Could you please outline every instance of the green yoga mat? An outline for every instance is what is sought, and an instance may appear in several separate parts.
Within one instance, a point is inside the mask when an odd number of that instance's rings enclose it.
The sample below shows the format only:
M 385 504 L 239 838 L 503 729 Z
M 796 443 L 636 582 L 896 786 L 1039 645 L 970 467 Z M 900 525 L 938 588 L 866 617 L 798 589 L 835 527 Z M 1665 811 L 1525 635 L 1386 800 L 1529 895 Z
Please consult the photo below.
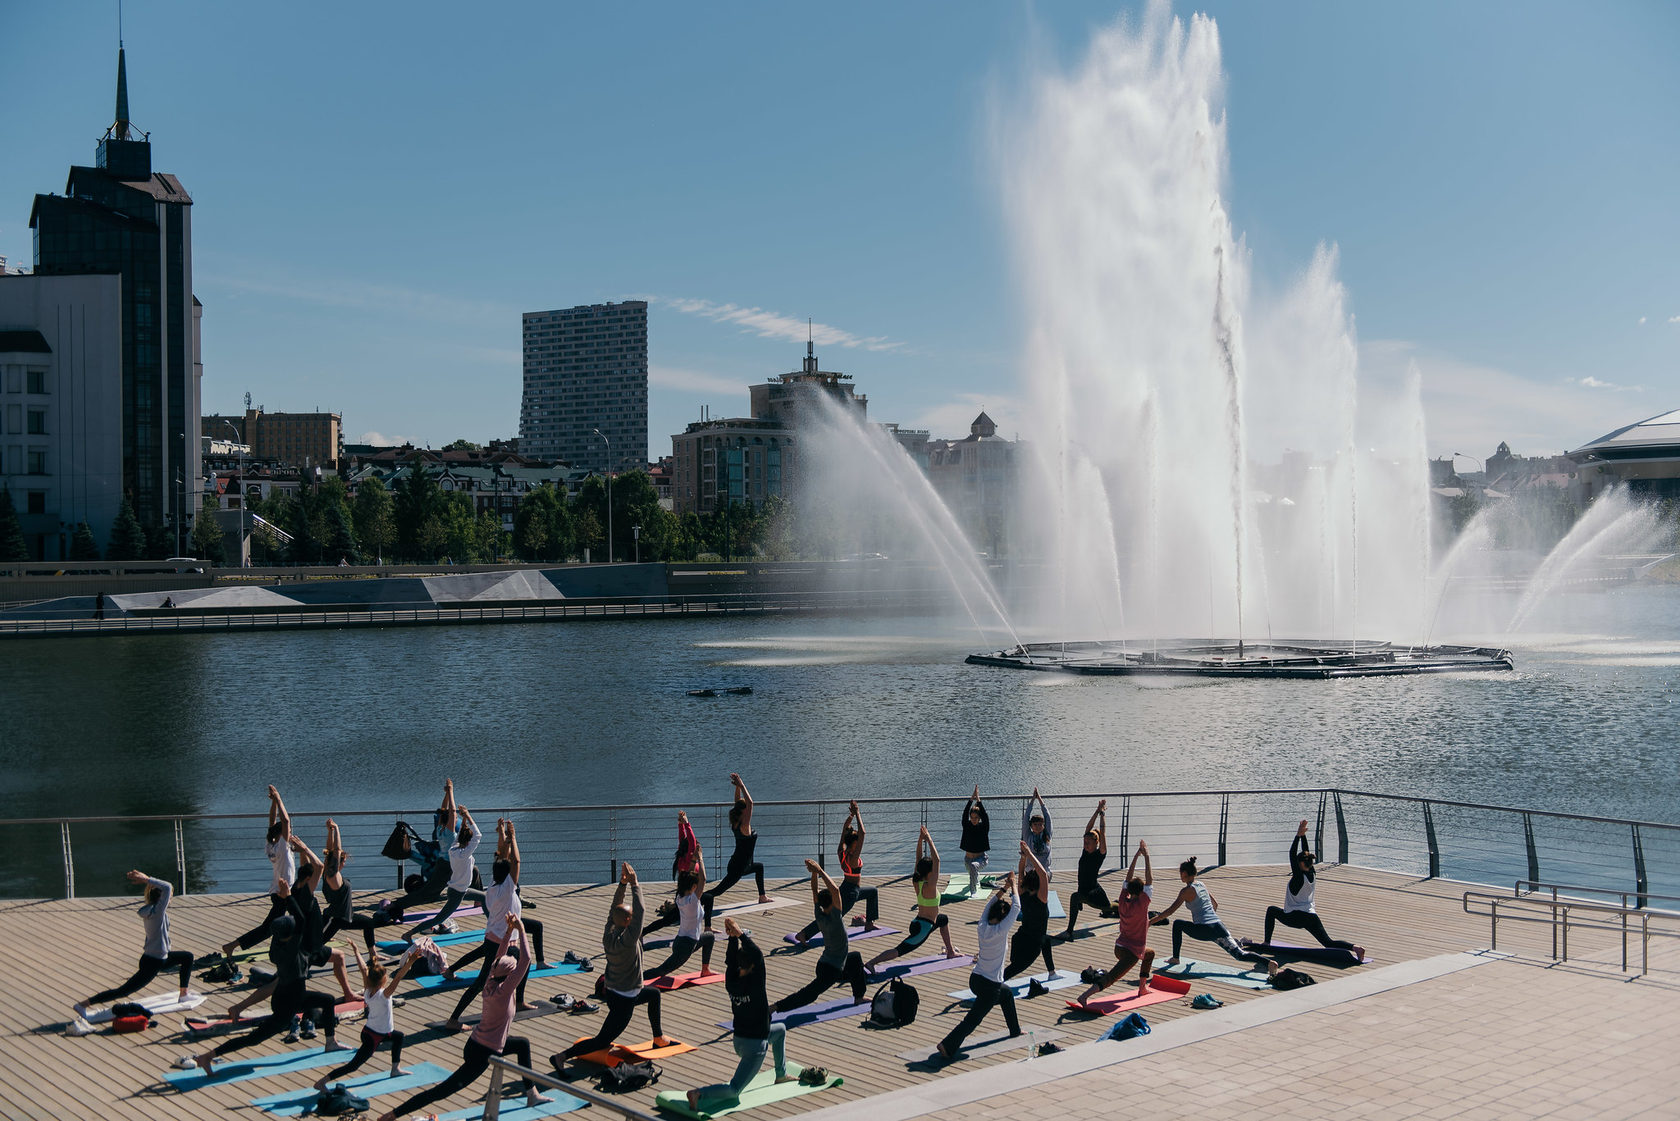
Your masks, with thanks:
M 1175 966 L 1156 966 L 1155 973 L 1183 980 L 1208 980 L 1253 990 L 1266 990 L 1272 988 L 1263 970 L 1246 970 L 1236 965 L 1186 960 Z
M 656 1099 L 658 1107 L 667 1112 L 703 1121 L 799 1097 L 842 1084 L 844 1078 L 832 1074 L 824 1084 L 814 1086 L 792 1081 L 779 1084 L 775 1082 L 773 1070 L 764 1070 L 754 1077 L 741 1094 L 738 1105 L 696 1110 L 689 1108 L 685 1092 L 675 1091 L 660 1092 Z M 790 1062 L 786 1065 L 788 1072 L 796 1074 L 804 1068 Z

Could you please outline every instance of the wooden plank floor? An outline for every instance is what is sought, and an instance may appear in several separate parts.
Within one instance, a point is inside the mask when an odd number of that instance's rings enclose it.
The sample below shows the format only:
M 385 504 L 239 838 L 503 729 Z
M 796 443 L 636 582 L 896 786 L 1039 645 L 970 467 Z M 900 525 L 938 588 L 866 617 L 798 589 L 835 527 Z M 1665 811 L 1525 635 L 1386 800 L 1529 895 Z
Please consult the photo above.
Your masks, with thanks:
M 130 975 L 143 943 L 136 898 L 0 902 L 0 942 L 7 946 L 0 1003 L 10 1036 L 0 1068 L 0 1116 L 18 1121 L 42 1119 L 260 1116 L 251 1098 L 306 1086 L 320 1074 L 267 1077 L 185 1093 L 159 1092 L 161 1075 L 193 1047 L 180 1033 L 180 1015 L 163 1016 L 158 1028 L 132 1035 L 64 1036 L 72 1002 Z M 1332 935 L 1363 943 L 1380 965 L 1488 945 L 1488 922 L 1465 915 L 1458 900 L 1465 885 L 1348 867 L 1324 867 L 1319 876 L 1318 902 Z M 862 1016 L 799 1027 L 789 1033 L 789 1059 L 844 1074 L 844 1086 L 758 1110 L 755 1117 L 783 1117 L 939 1077 L 943 1073 L 911 1069 L 898 1053 L 935 1044 L 962 1013 L 944 994 L 967 986 L 966 968 L 916 977 L 923 1011 L 915 1024 L 899 1030 L 866 1030 Z M 711 985 L 663 995 L 665 1032 L 700 1049 L 665 1061 L 661 1090 L 726 1080 L 736 1061 L 728 1035 L 715 1026 L 730 1016 L 723 985 Z M 545 922 L 545 953 L 555 961 L 568 949 L 597 956 L 611 887 L 530 887 L 524 892 L 529 913 Z M 770 893 L 795 900 L 794 905 L 741 918 L 768 951 L 772 1000 L 807 982 L 819 951 L 784 948 L 781 938 L 809 920 L 809 890 L 805 881 L 770 883 Z M 263 917 L 266 895 L 181 897 L 170 907 L 174 947 L 207 953 Z M 1205 876 L 1234 935 L 1259 938 L 1263 911 L 1282 897 L 1283 868 L 1218 869 Z M 406 987 L 396 1021 L 408 1036 L 403 1058 L 454 1068 L 462 1040 L 424 1027 L 447 1016 L 459 994 Z M 1072 988 L 1018 1003 L 1023 1029 L 1059 1029 L 1065 1046 L 1097 1038 L 1113 1021 L 1069 1014 L 1062 1000 L 1081 991 Z M 600 1023 L 600 1016 L 551 1015 L 518 1022 L 515 1030 L 531 1040 L 536 1064 Z M 1097 921 L 1095 936 L 1056 946 L 1057 966 L 1064 971 L 1110 962 L 1114 922 Z M 880 880 L 883 922 L 904 928 L 913 898 L 907 880 Z M 528 996 L 588 995 L 597 973 L 531 981 Z M 948 908 L 958 949 L 972 952 L 980 903 L 970 901 Z M 1501 930 L 1501 948 L 1544 954 L 1551 943 L 1538 928 Z M 1269 994 L 1203 981 L 1192 992 L 1210 991 L 1226 1002 L 1266 999 Z M 1152 1022 L 1195 1014 L 1187 999 L 1148 1008 Z M 243 994 L 194 982 L 211 995 L 205 1009 L 218 1013 Z M 1019 1051 L 957 1063 L 951 1072 L 1019 1059 Z M 471 1106 L 483 1093 L 484 1082 L 439 1106 L 443 1110 Z M 1220 959 L 1216 946 L 1187 943 L 1186 957 Z M 856 944 L 867 958 L 895 943 L 890 936 Z M 1156 928 L 1150 938 L 1162 962 L 1170 953 L 1167 932 Z M 623 1040 L 647 1039 L 647 1021 L 639 1012 Z M 645 1089 L 624 1099 L 651 1112 L 654 1092 Z M 1164 904 L 1178 881 L 1160 882 L 1156 898 Z M 383 1070 L 389 1059 L 381 1051 L 362 1073 Z M 353 1047 L 359 1028 L 348 1024 L 342 1039 Z M 286 1050 L 276 1038 L 252 1053 Z M 147 992 L 167 991 L 173 983 L 161 977 Z M 1308 965 L 1320 977 L 1338 972 L 1331 966 Z M 399 1096 L 374 1099 L 376 1109 L 389 1108 Z M 980 1033 L 1002 1027 L 995 1011 Z M 313 987 L 331 989 L 331 976 L 319 976 Z M 378 896 L 359 893 L 358 904 L 369 906 Z M 716 967 L 723 960 L 720 918 Z M 1119 881 L 1118 870 L 1105 879 L 1111 891 Z M 1582 941 L 1576 951 L 1585 956 L 1595 947 Z M 738 888 L 724 902 L 748 899 Z

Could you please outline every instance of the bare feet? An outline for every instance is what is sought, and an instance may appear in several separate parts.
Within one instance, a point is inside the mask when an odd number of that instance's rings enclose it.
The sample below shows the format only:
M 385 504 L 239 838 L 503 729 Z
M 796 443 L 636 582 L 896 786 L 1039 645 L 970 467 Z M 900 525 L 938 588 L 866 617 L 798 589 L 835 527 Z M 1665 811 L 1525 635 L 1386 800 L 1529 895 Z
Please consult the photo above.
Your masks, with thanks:
M 798 1075 L 784 1072 L 775 1076 L 775 1083 L 779 1084 L 798 1080 Z
M 523 1001 L 518 1004 L 517 1009 L 519 1011 L 526 1011 L 535 1010 L 538 1006 L 537 1004 L 527 1001 Z
M 334 1037 L 328 1037 L 323 1048 L 323 1052 L 330 1052 L 344 1050 L 348 1049 L 346 1044 L 339 1041 Z
M 703 965 L 699 976 L 708 976 L 713 975 L 714 971 L 710 970 L 709 966 Z
M 527 1108 L 533 1108 L 539 1105 L 551 1103 L 552 1099 L 541 1094 L 534 1090 L 527 1091 L 526 1100 Z
M 1169 966 L 1175 966 L 1179 964 L 1179 959 L 1177 956 L 1173 956 L 1165 963 Z
M 1363 946 L 1354 946 L 1353 953 L 1357 962 L 1362 963 L 1365 957 L 1365 951 Z
M 653 1041 L 655 1048 L 662 1048 L 671 1046 L 673 1041 L 667 1037 L 661 1036 L 657 1036 Z
M 312 1085 L 315 1090 L 324 1092 L 327 1088 L 328 1082 L 327 1076 L 323 1076 Z
M 462 1024 L 457 1020 L 451 1019 L 445 1022 L 444 1030 L 453 1034 L 457 1034 L 464 1030 Z
M 773 900 L 766 894 L 760 893 L 758 901 L 761 904 L 768 904 Z
M 208 1075 L 212 1072 L 215 1059 L 213 1053 L 208 1052 L 194 1057 L 196 1068 Z
M 410 1069 L 393 1065 L 390 1072 L 390 1077 L 395 1078 L 405 1076 L 411 1073 Z
M 960 956 L 963 956 L 953 949 L 948 949 L 945 953 L 946 960 L 954 959 Z

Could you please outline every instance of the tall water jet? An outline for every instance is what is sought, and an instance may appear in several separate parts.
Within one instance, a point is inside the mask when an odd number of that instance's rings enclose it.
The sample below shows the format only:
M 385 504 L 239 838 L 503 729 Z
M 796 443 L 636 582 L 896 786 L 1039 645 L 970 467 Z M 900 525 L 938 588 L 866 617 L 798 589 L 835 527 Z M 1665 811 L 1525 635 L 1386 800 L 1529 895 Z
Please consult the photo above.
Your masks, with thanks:
M 1650 504 L 1632 502 L 1624 488 L 1616 488 L 1599 497 L 1575 525 L 1549 553 L 1527 582 L 1507 628 L 1513 632 L 1523 625 L 1546 597 L 1563 586 L 1585 566 L 1620 553 L 1643 552 L 1659 531 L 1657 512 Z

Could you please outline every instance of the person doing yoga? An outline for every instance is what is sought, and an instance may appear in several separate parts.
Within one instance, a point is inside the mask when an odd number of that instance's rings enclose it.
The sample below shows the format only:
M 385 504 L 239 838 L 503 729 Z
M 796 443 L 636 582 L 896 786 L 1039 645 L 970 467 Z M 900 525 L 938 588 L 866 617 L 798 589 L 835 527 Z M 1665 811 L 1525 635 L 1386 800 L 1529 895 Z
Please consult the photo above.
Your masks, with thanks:
M 1174 922 L 1172 926 L 1172 942 L 1173 952 L 1168 964 L 1175 965 L 1179 962 L 1183 937 L 1187 935 L 1196 940 L 1213 942 L 1234 959 L 1264 966 L 1269 976 L 1274 975 L 1279 967 L 1276 960 L 1241 947 L 1223 924 L 1217 912 L 1217 902 L 1198 878 L 1197 859 L 1193 857 L 1181 863 L 1179 873 L 1184 885 L 1171 906 L 1151 920 L 1153 925 L 1165 925 L 1172 914 L 1182 906 L 1188 908 L 1191 918 Z
M 749 874 L 755 877 L 759 904 L 770 903 L 770 898 L 765 891 L 763 863 L 755 862 L 754 857 L 758 836 L 752 825 L 754 803 L 739 774 L 731 773 L 730 778 L 734 788 L 734 804 L 729 812 L 730 829 L 734 837 L 734 849 L 727 865 L 725 877 L 702 895 L 705 931 L 710 932 L 712 928 L 715 899 Z
M 528 1068 L 531 1064 L 529 1040 L 510 1035 L 517 989 L 532 961 L 529 943 L 519 917 L 512 917 L 498 950 L 486 970 L 490 976 L 484 991 L 480 1021 L 463 1045 L 461 1065 L 443 1081 L 409 1098 L 396 1108 L 381 1115 L 380 1121 L 392 1121 L 449 1096 L 471 1085 L 488 1068 L 491 1057 L 510 1054 L 519 1064 Z M 551 1101 L 539 1093 L 536 1084 L 525 1078 L 522 1082 L 528 1109 Z M 517 954 L 505 953 L 510 941 L 516 934 L 518 939 Z
M 1053 940 L 1049 935 L 1048 877 L 1025 842 L 1021 842 L 1018 868 L 1020 888 L 1020 922 L 1011 939 L 1008 965 L 1002 979 L 1007 980 L 1026 970 L 1041 954 L 1050 979 L 1058 977 L 1053 959 Z
M 494 960 L 512 918 L 518 918 L 533 947 L 535 968 L 543 968 L 543 928 L 540 921 L 524 918 L 518 888 L 520 858 L 514 823 L 508 819 L 497 819 L 497 851 L 492 870 L 492 883 L 484 890 L 486 921 L 484 938 L 478 947 L 449 965 L 442 976 L 450 981 L 470 963 L 482 958 L 486 964 L 480 966 L 477 976 L 459 1000 L 446 1024 L 446 1031 L 457 1032 L 462 1031 L 461 1018 L 473 1001 L 483 990 L 488 979 L 487 965 Z M 518 1011 L 528 1011 L 536 1006 L 525 1001 L 525 988 L 528 978 L 528 974 L 520 980 L 516 996 Z
M 977 783 L 970 798 L 964 807 L 961 824 L 961 845 L 964 855 L 964 861 L 969 873 L 968 891 L 971 896 L 978 891 L 980 871 L 987 866 L 990 846 L 989 829 L 989 816 L 979 796 L 979 791 Z
M 391 1060 L 390 1077 L 395 1078 L 410 1073 L 399 1064 L 405 1034 L 395 1029 L 393 999 L 398 986 L 418 954 L 412 949 L 402 956 L 394 974 L 376 959 L 368 963 L 352 943 L 351 947 L 362 982 L 365 1018 L 361 1031 L 359 1047 L 350 1060 L 328 1072 L 313 1084 L 318 1091 L 327 1089 L 329 1083 L 355 1071 L 365 1064 L 382 1043 L 390 1041 Z
M 1126 874 L 1126 880 L 1115 902 L 1119 925 L 1114 947 L 1115 962 L 1077 1001 L 1082 1005 L 1123 977 L 1135 965 L 1140 965 L 1137 994 L 1146 995 L 1155 953 L 1147 948 L 1147 938 L 1150 922 L 1149 907 L 1152 897 L 1152 867 L 1146 843 L 1141 840 Z M 1140 859 L 1144 867 L 1144 875 L 1140 879 L 1136 874 Z
M 630 1022 L 637 1007 L 645 1004 L 656 1047 L 670 1044 L 662 1032 L 659 989 L 643 986 L 643 956 L 642 941 L 645 910 L 641 889 L 633 868 L 627 863 L 622 866 L 619 882 L 603 932 L 602 943 L 606 958 L 601 990 L 607 1005 L 607 1014 L 598 1034 L 551 1056 L 551 1062 L 561 1077 L 571 1080 L 564 1064 L 572 1058 L 607 1048 L 621 1035 Z
M 714 932 L 702 930 L 702 902 L 700 881 L 696 873 L 684 871 L 678 874 L 677 889 L 678 928 L 668 959 L 660 965 L 644 969 L 643 980 L 650 980 L 673 973 L 692 956 L 697 947 L 701 953 L 701 974 L 711 974 L 709 966 L 715 940 Z
M 171 882 L 149 876 L 136 869 L 127 872 L 128 883 L 146 886 L 144 904 L 136 911 L 145 926 L 144 946 L 136 972 L 121 985 L 98 993 L 74 1005 L 75 1014 L 85 1017 L 90 1005 L 101 1005 L 132 995 L 148 985 L 161 971 L 177 968 L 179 975 L 179 1001 L 189 1000 L 189 984 L 195 957 L 190 952 L 171 950 L 167 911 L 173 892 Z
M 367 912 L 356 912 L 353 908 L 351 886 L 343 874 L 344 867 L 350 859 L 350 854 L 343 850 L 339 829 L 335 821 L 329 818 L 327 822 L 327 840 L 322 855 L 324 870 L 321 892 L 325 902 L 323 913 L 326 919 L 323 941 L 331 941 L 340 930 L 359 930 L 370 955 L 374 949 L 374 931 L 385 922 L 380 916 Z
M 269 822 L 266 835 L 265 854 L 272 867 L 269 912 L 256 927 L 222 946 L 222 958 L 229 958 L 236 949 L 249 949 L 269 937 L 271 923 L 287 910 L 280 891 L 282 885 L 291 885 L 297 876 L 290 819 L 277 788 L 271 784 L 266 787 L 269 800 Z
M 806 859 L 805 864 L 810 874 L 815 923 L 823 938 L 822 952 L 816 964 L 813 982 L 776 1002 L 773 1011 L 784 1012 L 805 1006 L 842 980 L 850 981 L 854 1003 L 861 1003 L 865 998 L 866 984 L 861 954 L 849 950 L 849 942 L 839 890 L 827 873 L 813 860 Z
M 688 1091 L 686 1097 L 691 1110 L 715 1112 L 739 1106 L 741 1093 L 761 1068 L 767 1053 L 773 1057 L 775 1082 L 782 1083 L 794 1080 L 795 1076 L 787 1073 L 785 1057 L 786 1025 L 771 1022 L 771 1011 L 766 992 L 766 973 L 764 956 L 749 932 L 744 933 L 732 918 L 726 918 L 724 926 L 727 939 L 724 984 L 730 1000 L 732 1012 L 733 1045 L 739 1061 L 736 1070 L 728 1083 L 712 1084 Z
M 448 851 L 449 877 L 446 885 L 447 893 L 443 907 L 432 917 L 410 928 L 404 935 L 405 940 L 411 942 L 416 937 L 441 925 L 456 911 L 464 899 L 471 898 L 483 905 L 483 895 L 472 890 L 474 871 L 474 855 L 483 835 L 466 807 L 458 807 L 459 826 L 454 842 Z
M 947 959 L 959 956 L 952 943 L 947 916 L 941 913 L 940 860 L 938 851 L 924 825 L 918 835 L 915 867 L 912 876 L 917 914 L 903 940 L 896 946 L 879 954 L 864 967 L 871 973 L 876 967 L 922 945 L 935 930 L 941 933 Z
M 837 857 L 842 872 L 839 900 L 841 915 L 847 913 L 860 898 L 865 904 L 863 928 L 866 932 L 877 929 L 879 900 L 878 889 L 861 885 L 862 860 L 861 853 L 866 833 L 858 804 L 854 799 L 849 804 L 848 815 L 842 827 L 837 847 Z M 796 933 L 795 938 L 800 944 L 808 941 L 818 930 L 818 923 L 813 921 Z
M 672 881 L 680 881 L 686 872 L 696 878 L 703 893 L 705 884 L 705 871 L 703 851 L 685 811 L 678 811 L 678 845 L 672 864 Z M 661 902 L 657 917 L 646 924 L 643 934 L 649 934 L 679 922 L 679 911 L 675 901 Z M 677 894 L 680 899 L 680 888 Z
M 1013 874 L 1007 874 L 986 904 L 978 930 L 978 951 L 969 980 L 974 1002 L 965 1016 L 937 1045 L 937 1053 L 948 1061 L 956 1058 L 964 1040 L 979 1026 L 994 1005 L 1001 1005 L 1010 1038 L 1022 1035 L 1017 1017 L 1013 991 L 1004 981 L 1004 964 L 1010 941 L 1010 930 L 1021 911 L 1021 903 L 1015 891 Z
M 1331 939 L 1315 909 L 1315 856 L 1309 849 L 1306 836 L 1308 823 L 1304 818 L 1299 824 L 1290 848 L 1291 876 L 1286 886 L 1283 907 L 1268 907 L 1265 916 L 1265 943 L 1271 944 L 1275 924 L 1308 931 L 1323 947 L 1349 951 L 1358 960 L 1364 960 L 1364 948 L 1347 941 Z
M 1077 918 L 1083 906 L 1092 906 L 1105 918 L 1111 914 L 1109 899 L 1100 884 L 1101 869 L 1107 854 L 1106 823 L 1106 798 L 1099 801 L 1082 838 L 1082 851 L 1078 859 L 1076 889 L 1070 899 L 1067 927 L 1063 939 L 1070 939 L 1074 936 Z
M 442 801 L 434 816 L 431 842 L 423 848 L 420 844 L 415 845 L 414 856 L 420 871 L 406 877 L 404 893 L 394 900 L 381 900 L 377 907 L 378 918 L 386 922 L 401 922 L 405 909 L 416 904 L 434 902 L 443 898 L 453 871 L 448 855 L 458 836 L 458 816 L 452 779 L 446 779 Z
M 1028 844 L 1047 876 L 1052 875 L 1051 849 L 1052 829 L 1051 816 L 1036 786 L 1023 808 L 1021 839 Z
M 343 952 L 328 947 L 325 943 L 326 922 L 313 892 L 322 875 L 321 863 L 302 841 L 294 838 L 301 860 L 289 899 L 290 907 L 300 920 L 302 950 L 306 960 L 306 969 L 331 964 L 339 984 L 343 1002 L 349 1002 L 356 998 L 349 984 Z M 257 988 L 228 1010 L 227 1019 L 236 1021 L 245 1010 L 270 997 L 277 990 L 278 972 L 275 979 Z M 301 1038 L 314 1038 L 314 1023 L 305 1015 L 301 1025 Z M 293 1042 L 297 1036 L 289 1035 L 285 1042 Z

